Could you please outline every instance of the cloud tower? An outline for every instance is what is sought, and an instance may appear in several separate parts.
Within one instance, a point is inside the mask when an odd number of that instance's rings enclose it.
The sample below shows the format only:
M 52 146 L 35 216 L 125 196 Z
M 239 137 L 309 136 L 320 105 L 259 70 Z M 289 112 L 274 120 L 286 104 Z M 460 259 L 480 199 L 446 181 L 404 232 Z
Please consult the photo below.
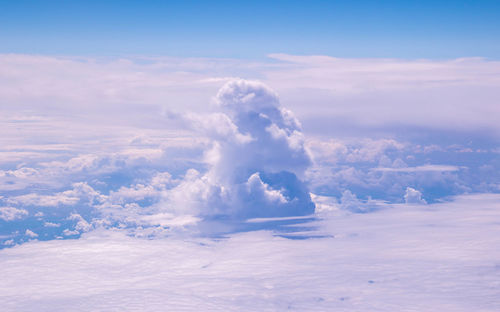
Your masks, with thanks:
M 312 201 L 307 187 L 301 179 L 311 160 L 305 148 L 300 124 L 290 111 L 280 106 L 277 94 L 260 82 L 243 80 L 234 80 L 225 84 L 216 95 L 215 101 L 221 112 L 205 116 L 191 117 L 193 125 L 208 134 L 212 141 L 212 147 L 206 154 L 206 160 L 209 166 L 208 171 L 203 175 L 194 170 L 188 172 L 183 182 L 169 192 L 168 197 L 169 204 L 202 217 L 217 216 L 222 215 L 237 219 L 264 217 L 281 217 L 313 214 L 315 205 Z

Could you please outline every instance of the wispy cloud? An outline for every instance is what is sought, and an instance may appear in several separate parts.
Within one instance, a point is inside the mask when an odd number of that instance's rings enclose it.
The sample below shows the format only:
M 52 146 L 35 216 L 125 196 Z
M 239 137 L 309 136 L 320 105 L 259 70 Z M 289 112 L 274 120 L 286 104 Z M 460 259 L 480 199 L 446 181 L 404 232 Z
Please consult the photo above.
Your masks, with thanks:
M 456 166 L 440 165 L 425 165 L 421 166 L 412 167 L 394 168 L 383 168 L 385 167 L 377 168 L 376 168 L 371 169 L 375 171 L 386 172 L 423 172 L 428 171 L 447 172 L 451 172 L 460 170 L 460 168 Z

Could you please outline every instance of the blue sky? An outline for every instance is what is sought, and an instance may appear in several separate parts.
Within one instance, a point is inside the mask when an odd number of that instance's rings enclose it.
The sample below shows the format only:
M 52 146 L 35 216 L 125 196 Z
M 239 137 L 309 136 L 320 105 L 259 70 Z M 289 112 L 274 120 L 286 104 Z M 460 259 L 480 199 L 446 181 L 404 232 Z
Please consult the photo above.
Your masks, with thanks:
M 247 58 L 261 58 L 270 53 L 309 54 L 322 54 L 341 57 L 451 58 L 477 56 L 497 59 L 500 54 L 500 3 L 496 1 L 244 1 L 0 1 L 0 53 L 119 56 L 128 55 L 155 55 Z

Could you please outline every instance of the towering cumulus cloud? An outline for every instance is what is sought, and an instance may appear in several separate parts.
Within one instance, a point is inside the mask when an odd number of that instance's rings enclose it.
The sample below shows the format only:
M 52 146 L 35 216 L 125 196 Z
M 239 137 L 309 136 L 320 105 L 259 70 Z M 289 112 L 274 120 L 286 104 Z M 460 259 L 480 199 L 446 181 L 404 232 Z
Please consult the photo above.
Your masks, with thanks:
M 208 135 L 212 140 L 212 148 L 205 154 L 209 168 L 205 174 L 201 174 L 195 170 L 189 170 L 181 183 L 166 193 L 162 206 L 169 210 L 176 209 L 205 218 L 221 216 L 237 219 L 307 215 L 314 212 L 314 204 L 311 200 L 307 187 L 301 180 L 305 170 L 310 164 L 310 158 L 304 147 L 303 137 L 300 124 L 291 112 L 280 106 L 277 94 L 259 82 L 242 80 L 234 80 L 225 84 L 218 92 L 215 101 L 221 112 L 205 116 L 188 116 L 194 127 Z

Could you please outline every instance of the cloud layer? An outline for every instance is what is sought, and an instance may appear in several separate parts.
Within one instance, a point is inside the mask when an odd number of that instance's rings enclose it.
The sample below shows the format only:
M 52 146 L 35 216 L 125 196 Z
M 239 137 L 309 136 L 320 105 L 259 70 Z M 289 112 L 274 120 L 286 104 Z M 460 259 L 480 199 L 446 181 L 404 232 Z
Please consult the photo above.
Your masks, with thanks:
M 183 124 L 195 134 L 204 137 L 198 164 L 190 168 L 186 162 L 177 174 L 161 163 L 175 159 L 164 148 L 128 149 L 119 154 L 98 155 L 94 154 L 79 155 L 64 161 L 48 161 L 40 163 L 38 168 L 24 167 L 2 171 L 4 179 L 4 190 L 12 193 L 0 200 L 11 206 L 2 208 L 2 220 L 9 221 L 25 218 L 38 223 L 38 229 L 29 228 L 23 231 L 25 241 L 39 236 L 37 232 L 51 238 L 56 232 L 61 237 L 74 237 L 95 228 L 104 227 L 129 228 L 134 235 L 162 236 L 185 231 L 191 231 L 204 233 L 234 231 L 238 229 L 238 224 L 250 218 L 284 217 L 310 215 L 314 213 L 314 206 L 307 185 L 303 182 L 306 170 L 312 163 L 306 148 L 300 124 L 291 112 L 280 105 L 277 94 L 258 81 L 231 80 L 222 87 L 214 99 L 218 111 L 207 114 L 186 113 L 176 117 L 183 120 Z M 133 139 L 129 145 L 149 146 L 155 143 L 139 137 Z M 51 191 L 33 191 L 36 185 Z M 230 224 L 230 228 L 220 227 L 221 223 Z
M 128 237 L 121 231 L 94 231 L 77 240 L 55 240 L 48 242 L 32 242 L 0 252 L 0 301 L 3 311 L 95 311 L 106 310 L 151 311 L 166 310 L 199 311 L 201 305 L 208 311 L 244 310 L 249 311 L 396 311 L 414 310 L 425 311 L 439 309 L 451 311 L 495 311 L 500 308 L 498 279 L 499 275 L 498 225 L 491 221 L 500 219 L 500 198 L 496 195 L 459 196 L 453 203 L 442 203 L 424 207 L 402 204 L 384 206 L 379 212 L 368 214 L 354 214 L 338 212 L 324 216 L 318 227 L 327 237 L 305 240 L 294 240 L 273 236 L 272 232 L 263 231 L 237 234 L 217 241 L 200 238 L 151 240 Z
M 271 55 L 272 60 L 260 61 L 199 59 L 139 58 L 113 60 L 15 55 L 0 55 L 0 223 L 0 304 L 5 311 L 127 310 L 154 311 L 168 307 L 177 310 L 259 310 L 308 310 L 385 311 L 416 310 L 498 311 L 498 207 L 500 188 L 500 165 L 497 115 L 499 63 L 482 59 L 462 59 L 445 61 L 362 59 L 339 59 L 322 56 Z M 234 78 L 235 74 L 260 80 Z
M 0 98 L 2 132 L 0 136 L 0 245 L 4 247 L 34 239 L 30 232 L 37 234 L 36 239 L 75 238 L 84 232 L 98 228 L 126 228 L 134 236 L 157 237 L 190 233 L 232 232 L 236 229 L 256 229 L 256 225 L 243 222 L 249 218 L 305 216 L 314 212 L 341 209 L 357 213 L 376 212 L 384 202 L 400 203 L 407 202 L 433 203 L 458 194 L 500 191 L 498 145 L 496 114 L 498 62 L 481 59 L 440 60 L 340 59 L 324 56 L 270 55 L 271 61 L 153 58 L 107 59 L 71 58 L 21 55 L 1 55 Z M 234 73 L 262 81 L 234 79 Z M 280 101 L 300 117 L 301 125 L 291 112 L 281 106 Z
M 500 130 L 496 121 L 498 102 L 500 98 L 497 86 L 500 82 L 500 65 L 498 61 L 476 58 L 464 58 L 445 60 L 355 59 L 338 58 L 327 56 L 299 56 L 283 54 L 271 54 L 268 59 L 260 61 L 197 58 L 187 59 L 145 57 L 114 59 L 72 58 L 6 54 L 0 56 L 0 109 L 12 112 L 12 108 L 16 108 L 12 117 L 18 119 L 52 117 L 57 113 L 98 116 L 114 114 L 112 123 L 139 123 L 147 120 L 149 124 L 160 125 L 155 116 L 163 109 L 177 110 L 182 109 L 207 111 L 206 99 L 216 92 L 221 85 L 235 76 L 261 80 L 279 92 L 283 101 L 299 116 L 303 123 L 316 132 L 326 132 L 351 135 L 354 131 L 361 131 L 365 134 L 380 128 L 393 130 L 402 125 L 443 130 L 488 131 L 498 137 Z M 344 132 L 348 124 L 350 131 Z

